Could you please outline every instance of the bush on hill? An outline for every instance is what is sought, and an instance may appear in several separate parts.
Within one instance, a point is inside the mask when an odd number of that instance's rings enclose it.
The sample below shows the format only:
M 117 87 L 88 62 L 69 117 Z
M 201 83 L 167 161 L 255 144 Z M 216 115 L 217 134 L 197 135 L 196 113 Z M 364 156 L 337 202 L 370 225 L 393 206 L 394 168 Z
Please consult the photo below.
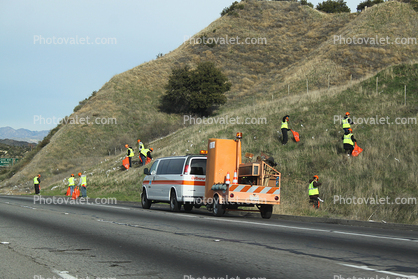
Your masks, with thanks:
M 238 15 L 236 11 L 238 9 L 242 10 L 243 8 L 244 10 L 244 6 L 243 4 L 239 4 L 236 0 L 235 3 L 234 1 L 230 7 L 228 7 L 224 8 L 221 13 L 221 16 L 228 15 Z
M 211 62 L 201 62 L 195 70 L 192 70 L 187 66 L 181 68 L 173 69 L 168 83 L 165 88 L 167 93 L 161 98 L 161 110 L 170 113 L 192 113 L 197 115 L 206 116 L 211 114 L 213 106 L 226 104 L 227 99 L 224 93 L 230 90 L 231 86 L 226 76 Z
M 349 8 L 344 0 L 335 0 L 337 1 L 332 0 L 328 0 L 322 2 L 317 5 L 317 10 L 322 11 L 328 13 L 336 13 L 351 12 L 350 8 Z
M 377 4 L 384 3 L 384 0 L 366 0 L 357 5 L 357 11 L 360 12 L 364 10 L 366 6 L 367 7 L 370 7 Z

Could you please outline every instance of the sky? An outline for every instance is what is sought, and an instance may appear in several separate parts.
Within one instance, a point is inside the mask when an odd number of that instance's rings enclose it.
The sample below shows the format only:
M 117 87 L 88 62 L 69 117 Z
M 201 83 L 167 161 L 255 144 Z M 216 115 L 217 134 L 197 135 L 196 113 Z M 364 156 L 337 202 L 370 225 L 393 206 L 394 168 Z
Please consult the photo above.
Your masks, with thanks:
M 176 1 L 160 0 L 147 1 L 143 0 L 75 0 L 67 1 L 45 0 L 18 0 L 14 1 L 0 0 L 0 78 L 1 108 L 0 127 L 10 126 L 15 129 L 23 128 L 34 131 L 47 130 L 56 127 L 60 119 L 71 114 L 78 103 L 91 95 L 93 91 L 97 91 L 112 77 L 153 59 L 160 53 L 165 54 L 175 49 L 183 43 L 186 37 L 194 35 L 219 17 L 222 10 L 232 4 L 235 0 L 180 0 Z M 358 1 L 346 1 L 352 12 L 355 12 Z M 320 1 L 308 1 L 316 6 Z

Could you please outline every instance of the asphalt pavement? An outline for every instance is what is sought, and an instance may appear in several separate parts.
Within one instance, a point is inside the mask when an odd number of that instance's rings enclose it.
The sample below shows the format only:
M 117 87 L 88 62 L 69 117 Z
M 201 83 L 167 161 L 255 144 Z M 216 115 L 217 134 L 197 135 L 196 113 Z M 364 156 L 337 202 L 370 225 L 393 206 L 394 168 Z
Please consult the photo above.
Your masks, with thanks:
M 145 210 L 137 203 L 108 204 L 104 200 L 76 203 L 67 198 L 44 197 L 45 204 L 39 204 L 40 197 L 28 196 L 0 196 L 0 243 L 0 278 L 148 278 L 217 279 L 258 278 L 339 278 L 415 278 L 418 274 L 418 231 L 416 226 L 395 225 L 386 227 L 381 224 L 341 224 L 312 219 L 297 220 L 282 216 L 275 216 L 271 219 L 263 219 L 257 214 L 245 214 L 229 213 L 222 217 L 214 217 L 203 209 L 177 213 L 168 212 L 168 205 L 153 205 L 150 210 Z

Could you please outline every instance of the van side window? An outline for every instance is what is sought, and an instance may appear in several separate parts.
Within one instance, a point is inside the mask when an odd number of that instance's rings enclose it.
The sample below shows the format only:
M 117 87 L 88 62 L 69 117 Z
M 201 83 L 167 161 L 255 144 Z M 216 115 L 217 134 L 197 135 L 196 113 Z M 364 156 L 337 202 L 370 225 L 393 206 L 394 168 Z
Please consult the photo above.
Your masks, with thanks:
M 193 160 L 192 158 L 190 165 L 191 169 L 190 174 L 193 175 L 206 175 L 206 159 L 202 159 L 194 158 Z
M 169 159 L 161 160 L 158 167 L 157 172 L 158 175 L 169 174 L 182 174 L 185 158 L 176 158 L 174 159 Z
M 167 169 L 167 173 L 165 174 L 181 174 L 183 173 L 183 169 L 185 158 L 180 158 L 178 159 L 174 159 L 168 160 L 169 162 Z
M 161 160 L 159 164 L 159 166 L 157 170 L 157 175 L 162 174 L 166 174 L 167 168 L 169 161 L 170 160 Z

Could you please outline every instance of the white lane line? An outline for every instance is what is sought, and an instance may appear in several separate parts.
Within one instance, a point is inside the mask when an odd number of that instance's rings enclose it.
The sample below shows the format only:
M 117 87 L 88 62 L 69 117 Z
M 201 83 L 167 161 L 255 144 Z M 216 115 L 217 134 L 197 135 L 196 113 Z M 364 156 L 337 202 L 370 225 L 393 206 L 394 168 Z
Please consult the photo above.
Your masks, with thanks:
M 418 277 L 414 275 L 406 275 L 392 272 L 370 268 L 366 266 L 358 266 L 349 264 L 339 263 L 338 264 L 349 267 L 365 270 L 370 271 L 387 274 L 396 276 L 404 278 L 417 279 Z
M 111 208 L 115 208 L 127 210 L 131 210 L 131 208 L 121 207 L 117 206 L 113 206 L 98 204 L 88 203 L 90 204 L 85 204 L 88 205 L 99 206 Z
M 79 277 L 75 277 L 69 274 L 68 275 L 68 271 L 60 271 L 53 269 L 52 268 L 52 272 L 58 275 L 60 277 L 58 278 L 69 279 L 76 279 Z
M 418 239 L 412 239 L 395 237 L 375 235 L 356 233 L 337 231 L 320 229 L 303 227 L 289 226 L 285 225 L 273 224 L 254 222 L 238 220 L 225 219 L 221 219 L 210 217 L 203 217 L 204 219 L 213 221 L 237 223 L 248 224 L 264 226 L 273 227 L 278 227 L 291 229 L 311 231 L 324 232 L 339 234 L 358 236 L 374 238 L 394 240 L 403 241 L 413 242 L 418 243 Z M 192 215 L 182 215 L 189 217 L 194 216 Z M 181 216 L 179 215 L 175 214 L 177 215 L 175 216 Z

